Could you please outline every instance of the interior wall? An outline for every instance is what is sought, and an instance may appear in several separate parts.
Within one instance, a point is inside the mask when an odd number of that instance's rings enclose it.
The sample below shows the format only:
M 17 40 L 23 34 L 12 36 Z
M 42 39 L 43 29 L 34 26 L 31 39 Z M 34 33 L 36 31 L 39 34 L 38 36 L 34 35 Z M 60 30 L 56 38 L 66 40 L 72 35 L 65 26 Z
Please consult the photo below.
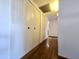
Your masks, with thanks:
M 47 16 L 46 18 L 46 27 L 45 34 L 45 38 L 48 38 L 49 34 L 49 20 Z
M 23 9 L 22 6 L 23 8 L 23 1 L 21 0 L 11 0 L 10 4 L 11 2 L 11 11 L 10 9 L 11 13 L 11 37 L 10 44 L 11 42 L 10 47 L 10 51 L 11 55 L 10 53 L 10 59 L 19 59 L 23 56 L 25 51 L 24 50 L 24 43 L 23 30 L 23 11 L 22 13 Z
M 45 40 L 46 36 L 45 33 L 46 35 L 46 18 L 45 14 L 41 13 L 41 34 L 40 43 Z
M 51 36 L 58 36 L 58 17 L 53 15 L 54 14 L 48 14 L 47 16 L 49 23 L 49 28 L 48 35 Z
M 11 27 L 10 29 L 11 25 L 10 14 L 10 8 L 9 10 L 10 6 L 9 0 L 0 0 L 0 59 L 9 59 L 10 55 L 10 41 L 11 37 L 10 39 L 11 35 L 11 30 L 10 32 Z
M 41 12 L 29 2 L 27 0 L 24 5 L 25 6 L 24 10 L 25 8 L 24 13 L 24 17 L 25 15 L 24 20 L 25 24 L 24 25 L 25 29 L 24 27 L 25 30 L 24 31 L 25 36 L 24 34 L 25 38 L 26 42 L 25 40 L 25 46 L 28 46 L 24 48 L 26 48 L 26 53 L 33 49 L 35 47 L 40 43 L 40 36 L 41 32 L 40 34 L 41 28 L 40 30 L 41 24 Z M 29 30 L 28 28 L 29 26 Z
M 55 18 L 51 18 L 53 19 L 49 20 L 49 36 L 58 36 L 58 18 L 57 17 Z
M 78 4 L 79 0 L 60 0 L 60 10 L 59 23 L 59 54 L 63 56 L 68 57 L 70 59 L 79 59 L 79 7 L 78 9 L 79 3 Z
M 34 5 L 27 0 L 12 0 L 12 33 L 11 48 L 11 59 L 19 59 L 25 55 L 27 53 L 37 46 L 39 43 L 40 45 L 40 40 L 41 34 L 40 36 L 41 32 L 44 33 L 43 30 L 44 32 L 43 28 L 44 29 L 43 27 L 41 30 L 41 11 Z M 42 24 L 44 27 L 44 23 L 43 25 L 44 21 Z M 42 20 L 45 20 L 43 17 Z M 41 41 L 43 41 L 42 38 Z M 44 36 L 45 34 L 42 35 Z M 42 29 L 43 31 L 41 31 Z

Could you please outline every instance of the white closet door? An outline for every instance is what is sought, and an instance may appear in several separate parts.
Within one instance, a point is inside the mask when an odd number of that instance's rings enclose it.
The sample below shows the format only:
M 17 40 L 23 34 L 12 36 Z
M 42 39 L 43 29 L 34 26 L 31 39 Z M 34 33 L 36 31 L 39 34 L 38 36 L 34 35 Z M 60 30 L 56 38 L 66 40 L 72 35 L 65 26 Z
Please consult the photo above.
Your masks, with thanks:
M 29 52 L 32 48 L 33 35 L 32 24 L 32 15 L 33 9 L 32 11 L 33 7 L 29 4 L 31 3 L 25 2 L 25 6 L 24 11 L 25 9 L 24 14 L 25 14 L 24 19 L 25 23 L 24 27 L 25 25 L 25 30 L 24 31 L 25 35 L 23 36 L 25 36 L 25 40 L 26 52 Z
M 46 18 L 44 14 L 42 12 L 41 17 L 41 36 L 40 43 L 45 39 L 45 35 L 46 25 Z
M 33 38 L 33 44 L 35 48 L 39 43 L 40 39 L 40 23 L 41 15 L 40 11 L 39 11 L 35 8 L 34 7 L 33 18 L 33 31 L 34 29 Z

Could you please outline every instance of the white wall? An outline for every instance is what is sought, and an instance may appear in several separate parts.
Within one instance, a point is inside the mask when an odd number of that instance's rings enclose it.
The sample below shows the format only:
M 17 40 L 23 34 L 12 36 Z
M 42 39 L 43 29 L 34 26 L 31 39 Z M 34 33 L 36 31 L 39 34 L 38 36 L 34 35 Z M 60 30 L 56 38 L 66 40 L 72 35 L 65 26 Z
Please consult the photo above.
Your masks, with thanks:
M 49 20 L 49 36 L 58 36 L 58 17 L 54 16 L 50 19 Z
M 10 28 L 11 24 L 10 15 L 10 10 L 9 7 L 10 7 L 9 3 L 10 5 L 9 0 L 0 0 L 0 59 L 9 59 L 10 55 L 10 36 L 11 38 L 10 33 L 11 33 Z
M 24 13 L 24 24 L 25 22 L 24 27 L 25 27 L 24 32 L 25 36 L 24 34 L 25 38 L 24 41 L 25 39 L 25 48 L 24 46 L 25 50 L 25 55 L 27 53 L 34 48 L 42 41 L 43 41 L 41 38 L 41 34 L 43 33 L 40 33 L 44 31 L 41 31 L 41 20 L 45 20 L 42 18 L 41 19 L 42 14 L 41 16 L 41 12 L 36 5 L 33 6 L 32 4 L 27 1 L 26 3 L 25 1 L 25 5 L 22 7 L 25 7 L 24 10 L 25 8 Z M 30 29 L 27 28 L 30 27 Z M 42 25 L 43 25 L 43 24 L 42 23 Z M 34 30 L 34 28 L 35 28 L 35 29 Z
M 46 23 L 46 18 L 45 14 L 41 13 L 41 32 L 40 43 L 46 39 L 47 37 L 47 35 L 46 30 L 47 32 L 46 28 L 47 24 Z M 45 34 L 46 34 L 46 35 L 45 36 Z
M 22 6 L 23 1 L 21 0 L 11 0 L 11 17 L 12 15 L 11 19 L 12 23 L 11 21 L 11 39 L 10 44 L 11 42 L 10 47 L 10 54 L 11 52 L 10 56 L 11 58 L 9 59 L 19 59 L 23 56 L 25 51 L 24 50 L 24 43 L 23 30 L 23 16 L 22 11 L 23 9 L 22 8 L 23 4 Z
M 51 36 L 58 36 L 58 17 L 54 14 L 53 13 L 53 12 L 46 14 L 47 20 L 48 18 L 49 26 L 48 35 Z
M 45 38 L 48 38 L 49 34 L 49 20 L 46 16 L 46 27 L 45 34 Z
M 45 35 L 43 31 L 46 29 L 44 28 L 40 29 L 40 28 L 43 24 L 44 27 L 45 23 L 45 16 L 42 20 L 44 19 L 43 23 L 42 24 L 41 26 L 41 12 L 38 10 L 38 8 L 30 4 L 32 3 L 29 3 L 27 7 L 27 2 L 24 1 L 26 0 L 0 0 L 0 59 L 20 59 L 22 57 L 28 52 L 35 47 L 40 43 L 40 34 L 41 30 L 43 30 L 42 33 L 44 37 Z M 30 27 L 30 29 L 27 28 Z M 33 28 L 35 27 L 36 29 Z
M 79 7 L 78 9 L 79 4 L 79 0 L 61 0 L 60 3 L 60 10 L 59 23 L 59 54 L 63 56 L 69 57 L 71 59 L 79 59 Z
M 12 13 L 12 28 L 11 26 L 12 32 L 11 47 L 11 58 L 9 59 L 20 59 L 22 57 L 31 50 L 37 46 L 40 42 L 40 38 L 41 34 L 40 36 L 41 32 L 41 13 L 38 8 L 34 5 L 33 5 L 27 0 L 12 0 L 12 8 L 11 13 L 12 11 L 11 15 Z M 29 30 L 28 28 L 29 26 Z

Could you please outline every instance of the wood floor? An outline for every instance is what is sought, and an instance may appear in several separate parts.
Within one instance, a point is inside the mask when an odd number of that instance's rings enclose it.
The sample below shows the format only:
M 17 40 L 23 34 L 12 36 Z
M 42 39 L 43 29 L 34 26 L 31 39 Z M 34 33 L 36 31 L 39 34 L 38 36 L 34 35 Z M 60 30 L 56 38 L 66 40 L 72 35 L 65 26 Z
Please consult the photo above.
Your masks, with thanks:
M 20 59 L 65 59 L 59 56 L 58 58 L 58 41 L 57 37 L 50 37 L 44 41 L 39 45 L 36 47 L 31 51 L 23 57 Z
M 22 58 L 20 59 L 58 59 L 58 45 L 57 38 L 52 38 L 50 37 L 47 39 L 38 46 L 33 50 L 31 51 Z M 33 52 L 32 53 L 32 51 L 33 51 Z

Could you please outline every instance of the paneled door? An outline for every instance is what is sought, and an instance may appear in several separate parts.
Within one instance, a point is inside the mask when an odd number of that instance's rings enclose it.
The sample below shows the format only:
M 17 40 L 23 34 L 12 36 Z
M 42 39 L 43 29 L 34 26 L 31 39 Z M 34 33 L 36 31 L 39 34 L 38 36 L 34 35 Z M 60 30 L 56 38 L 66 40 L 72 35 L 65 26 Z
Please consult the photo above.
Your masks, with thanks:
M 40 43 L 45 39 L 45 35 L 46 27 L 46 18 L 44 14 L 42 12 L 41 15 L 41 36 Z
M 33 18 L 33 33 L 34 31 L 33 36 L 33 43 L 34 47 L 38 45 L 40 42 L 40 30 L 41 22 L 40 24 L 41 18 L 41 13 L 38 9 L 34 8 L 33 9 L 33 16 L 32 14 Z
M 33 49 L 32 45 L 33 39 L 33 31 L 32 26 L 33 28 L 32 23 L 32 16 L 33 8 L 31 4 L 27 1 L 25 2 L 24 13 L 24 24 L 25 30 L 24 31 L 25 35 L 24 33 L 25 39 L 25 47 L 27 52 L 28 52 L 32 49 Z

